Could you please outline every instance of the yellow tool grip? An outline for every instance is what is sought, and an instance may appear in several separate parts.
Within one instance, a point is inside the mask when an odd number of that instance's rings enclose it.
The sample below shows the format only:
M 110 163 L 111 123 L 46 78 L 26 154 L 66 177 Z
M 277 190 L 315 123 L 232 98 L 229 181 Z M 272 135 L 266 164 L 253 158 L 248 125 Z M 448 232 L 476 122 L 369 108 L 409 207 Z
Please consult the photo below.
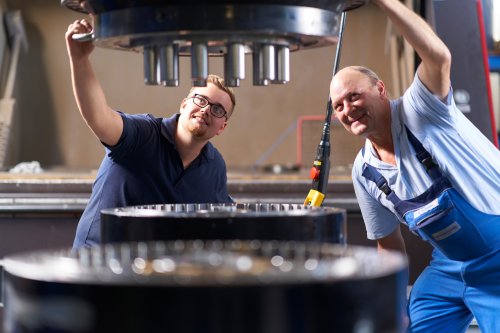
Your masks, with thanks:
M 318 191 L 313 189 L 311 189 L 308 194 L 305 201 L 304 200 L 304 205 L 311 206 L 321 206 L 322 203 L 325 197 L 325 195 Z

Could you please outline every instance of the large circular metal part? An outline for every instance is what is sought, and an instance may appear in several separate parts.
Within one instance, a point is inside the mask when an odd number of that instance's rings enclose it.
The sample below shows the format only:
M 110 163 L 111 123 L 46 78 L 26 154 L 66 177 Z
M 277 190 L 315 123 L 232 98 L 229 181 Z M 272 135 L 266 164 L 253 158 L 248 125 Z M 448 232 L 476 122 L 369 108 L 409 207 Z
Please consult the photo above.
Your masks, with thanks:
M 295 204 L 247 203 L 233 204 L 170 204 L 137 206 L 102 210 L 101 215 L 101 243 L 140 241 L 191 239 L 201 239 L 208 240 L 212 239 L 277 240 L 311 241 L 346 244 L 346 212 L 342 209 L 327 207 L 314 207 Z
M 292 0 L 221 1 L 217 0 L 198 1 L 180 0 L 119 1 L 109 0 L 62 0 L 62 4 L 71 9 L 94 14 L 95 19 L 93 36 L 95 45 L 109 48 L 135 51 L 144 53 L 145 84 L 175 86 L 179 85 L 178 64 L 178 56 L 192 56 L 191 73 L 192 83 L 196 86 L 205 86 L 208 73 L 208 56 L 224 56 L 226 85 L 238 86 L 241 79 L 245 78 L 244 54 L 253 53 L 253 85 L 283 84 L 289 81 L 289 64 L 288 53 L 295 50 L 332 45 L 338 41 L 340 14 L 344 11 L 362 6 L 368 0 L 322 0 L 318 1 Z
M 4 261 L 5 276 L 4 321 L 6 332 L 137 332 L 230 333 L 271 332 L 276 333 L 301 332 L 402 332 L 403 306 L 406 294 L 405 275 L 407 264 L 403 255 L 391 252 L 379 253 L 373 248 L 349 247 L 332 244 L 285 242 L 196 240 L 188 241 L 137 243 L 125 243 L 99 246 L 88 249 L 37 252 L 6 257 Z
M 208 0 L 204 1 L 190 0 L 124 0 L 120 1 L 108 0 L 61 0 L 62 5 L 70 9 L 84 13 L 98 14 L 107 11 L 148 6 L 156 7 L 167 4 L 183 5 L 188 6 L 202 3 L 231 5 L 248 4 L 254 5 L 277 4 L 281 4 L 310 7 L 329 9 L 338 5 L 335 0 Z M 341 2 L 342 4 L 342 10 L 347 11 L 357 8 L 368 2 L 365 0 L 345 0 Z

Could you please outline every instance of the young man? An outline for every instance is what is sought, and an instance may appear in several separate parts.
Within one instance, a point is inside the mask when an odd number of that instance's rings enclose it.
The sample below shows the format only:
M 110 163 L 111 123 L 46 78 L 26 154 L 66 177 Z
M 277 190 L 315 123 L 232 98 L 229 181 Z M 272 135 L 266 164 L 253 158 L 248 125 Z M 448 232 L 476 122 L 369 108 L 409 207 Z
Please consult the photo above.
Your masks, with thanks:
M 209 75 L 206 87 L 193 87 L 180 106 L 179 113 L 169 118 L 156 118 L 151 115 L 131 115 L 113 110 L 108 105 L 102 89 L 94 73 L 89 57 L 94 48 L 92 42 L 77 42 L 72 39 L 72 34 L 89 32 L 93 27 L 85 20 L 79 20 L 70 25 L 66 33 L 66 41 L 71 67 L 72 80 L 74 93 L 79 110 L 89 127 L 106 148 L 106 154 L 99 169 L 89 202 L 79 222 L 73 248 L 96 245 L 100 242 L 100 213 L 101 209 L 145 204 L 168 203 L 214 203 L 231 202 L 227 189 L 226 166 L 222 157 L 209 141 L 213 137 L 222 133 L 226 127 L 235 105 L 235 98 L 232 90 L 224 86 L 222 79 L 214 75 Z
M 422 60 L 417 69 L 414 81 L 402 97 L 396 100 L 389 100 L 384 83 L 370 69 L 355 66 L 342 69 L 332 79 L 330 93 L 337 118 L 349 132 L 366 138 L 366 144 L 356 158 L 352 174 L 354 186 L 366 226 L 368 238 L 377 240 L 378 248 L 406 251 L 398 222 L 403 222 L 414 232 L 434 246 L 432 261 L 414 284 L 408 306 L 410 332 L 464 332 L 474 315 L 482 332 L 500 332 L 498 314 L 500 300 L 500 151 L 456 108 L 450 84 L 451 55 L 448 49 L 423 19 L 396 0 L 371 0 L 386 14 L 397 29 L 416 51 Z

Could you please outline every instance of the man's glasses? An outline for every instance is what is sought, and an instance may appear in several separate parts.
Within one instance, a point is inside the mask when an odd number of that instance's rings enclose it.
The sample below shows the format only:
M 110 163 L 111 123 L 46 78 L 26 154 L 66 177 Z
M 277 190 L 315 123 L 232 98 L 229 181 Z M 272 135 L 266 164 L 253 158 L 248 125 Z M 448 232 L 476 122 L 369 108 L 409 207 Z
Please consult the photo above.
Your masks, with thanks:
M 206 106 L 210 106 L 209 111 L 210 109 L 210 113 L 215 117 L 218 118 L 226 117 L 226 121 L 227 119 L 227 113 L 223 107 L 219 104 L 216 104 L 209 102 L 205 96 L 197 94 L 194 94 L 191 98 L 193 99 L 193 103 L 199 107 L 201 108 L 205 108 Z

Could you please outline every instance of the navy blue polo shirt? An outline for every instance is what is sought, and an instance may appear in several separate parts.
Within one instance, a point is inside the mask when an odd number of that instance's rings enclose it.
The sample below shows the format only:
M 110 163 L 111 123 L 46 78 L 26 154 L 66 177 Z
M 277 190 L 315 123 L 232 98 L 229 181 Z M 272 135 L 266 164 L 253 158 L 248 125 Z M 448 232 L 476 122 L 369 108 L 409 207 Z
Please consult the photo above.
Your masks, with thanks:
M 227 189 L 226 165 L 221 155 L 211 143 L 206 144 L 197 158 L 185 170 L 175 145 L 174 136 L 179 115 L 177 114 L 169 118 L 156 118 L 150 114 L 132 115 L 121 113 L 124 125 L 123 132 L 118 144 L 112 147 L 105 147 L 106 153 L 98 171 L 89 202 L 79 222 L 73 247 L 89 246 L 100 243 L 100 211 L 104 209 L 149 204 L 186 203 L 220 203 L 231 202 Z

